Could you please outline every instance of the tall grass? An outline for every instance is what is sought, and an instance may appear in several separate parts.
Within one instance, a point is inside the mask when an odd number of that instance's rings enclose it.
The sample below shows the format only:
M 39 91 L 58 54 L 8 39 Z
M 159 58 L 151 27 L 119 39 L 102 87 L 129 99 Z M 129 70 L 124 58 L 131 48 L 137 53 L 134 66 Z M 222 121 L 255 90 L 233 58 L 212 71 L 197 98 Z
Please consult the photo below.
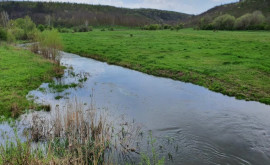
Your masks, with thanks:
M 110 154 L 116 154 L 127 155 L 131 153 L 136 153 L 136 146 L 135 142 L 139 135 L 140 128 L 133 123 L 118 119 L 117 120 L 113 120 L 107 111 L 98 111 L 93 105 L 87 106 L 80 104 L 75 101 L 76 104 L 68 105 L 64 108 L 57 107 L 50 118 L 40 116 L 36 113 L 32 115 L 32 120 L 29 132 L 27 134 L 29 138 L 26 142 L 21 142 L 17 136 L 16 141 L 7 141 L 5 145 L 0 147 L 0 164 L 91 164 L 95 165 L 100 164 L 116 164 L 117 161 Z
M 44 57 L 48 59 L 52 60 L 56 62 L 59 62 L 59 57 L 58 57 L 60 49 L 61 51 L 62 49 L 62 42 L 59 34 L 57 30 L 53 29 L 54 30 L 46 30 L 42 32 L 37 32 L 35 36 L 35 41 L 36 41 L 33 45 L 32 43 L 31 50 L 32 52 L 40 54 Z

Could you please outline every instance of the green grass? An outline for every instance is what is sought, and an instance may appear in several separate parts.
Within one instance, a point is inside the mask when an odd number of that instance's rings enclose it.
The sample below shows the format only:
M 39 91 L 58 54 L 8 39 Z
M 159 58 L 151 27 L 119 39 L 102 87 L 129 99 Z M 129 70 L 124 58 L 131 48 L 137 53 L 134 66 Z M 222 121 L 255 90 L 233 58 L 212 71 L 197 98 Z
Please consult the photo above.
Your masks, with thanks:
M 209 31 L 196 31 L 189 29 L 185 29 L 177 32 L 168 30 L 158 31 L 125 30 L 119 31 L 104 31 L 96 30 L 86 33 L 61 34 L 63 39 L 64 47 L 65 51 L 100 60 L 130 68 L 150 74 L 160 76 L 167 77 L 204 86 L 212 90 L 231 96 L 235 96 L 239 99 L 254 100 L 270 104 L 270 32 L 257 32 L 221 31 L 217 32 Z M 134 34 L 132 38 L 130 34 Z
M 51 77 L 55 75 L 54 70 L 55 65 L 51 62 L 45 59 L 26 50 L 24 50 L 10 46 L 0 46 L 0 116 L 11 117 L 16 117 L 20 114 L 26 109 L 34 105 L 25 98 L 28 92 L 37 88 L 41 85 L 42 82 L 47 81 L 51 79 Z

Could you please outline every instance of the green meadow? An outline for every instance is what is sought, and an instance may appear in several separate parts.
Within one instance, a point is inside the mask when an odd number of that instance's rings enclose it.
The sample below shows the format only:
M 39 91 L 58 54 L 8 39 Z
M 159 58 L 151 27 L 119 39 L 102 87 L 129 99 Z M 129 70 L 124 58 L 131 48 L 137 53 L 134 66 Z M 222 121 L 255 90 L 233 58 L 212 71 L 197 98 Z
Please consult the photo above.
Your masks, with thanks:
M 127 30 L 103 31 L 95 29 L 94 31 L 85 33 L 62 33 L 64 51 L 78 54 L 82 56 L 88 57 L 140 71 L 146 73 L 158 76 L 167 77 L 177 80 L 193 83 L 230 96 L 234 96 L 239 99 L 252 100 L 259 101 L 270 105 L 270 33 L 262 31 L 219 31 L 215 32 L 211 31 L 200 31 L 189 29 L 184 29 L 179 31 L 161 30 L 157 31 Z
M 26 109 L 35 106 L 31 102 L 27 100 L 26 96 L 28 92 L 35 89 L 39 87 L 43 82 L 48 81 L 55 75 L 54 71 L 55 65 L 50 61 L 45 59 L 40 56 L 34 54 L 27 50 L 23 50 L 12 46 L 1 46 L 0 49 L 0 116 L 12 117 L 16 117 L 20 114 Z

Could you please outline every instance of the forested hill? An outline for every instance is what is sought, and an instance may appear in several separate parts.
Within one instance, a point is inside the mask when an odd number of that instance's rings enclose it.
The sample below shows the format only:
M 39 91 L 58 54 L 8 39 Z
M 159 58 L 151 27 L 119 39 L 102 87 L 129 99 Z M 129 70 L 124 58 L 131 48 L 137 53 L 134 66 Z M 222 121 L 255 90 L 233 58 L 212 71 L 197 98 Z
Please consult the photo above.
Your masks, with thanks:
M 0 11 L 6 11 L 11 19 L 22 17 L 28 15 L 32 18 L 35 23 L 40 24 L 45 24 L 49 23 L 58 26 L 68 26 L 79 25 L 87 23 L 92 26 L 103 25 L 111 25 L 134 26 L 139 26 L 147 24 L 158 23 L 162 23 L 173 24 L 182 21 L 186 20 L 191 17 L 191 15 L 175 12 L 159 10 L 151 9 L 135 9 L 121 8 L 109 6 L 97 5 L 93 5 L 70 3 L 48 2 L 20 2 L 16 1 L 8 2 L 0 2 Z
M 202 18 L 204 17 L 208 17 L 211 19 L 213 19 L 221 15 L 225 14 L 229 14 L 237 18 L 245 14 L 254 12 L 255 11 L 261 11 L 266 17 L 270 17 L 270 0 L 239 0 L 239 2 L 232 3 L 219 6 L 217 6 L 201 14 L 196 16 L 189 20 L 187 21 L 194 25 L 195 24 Z

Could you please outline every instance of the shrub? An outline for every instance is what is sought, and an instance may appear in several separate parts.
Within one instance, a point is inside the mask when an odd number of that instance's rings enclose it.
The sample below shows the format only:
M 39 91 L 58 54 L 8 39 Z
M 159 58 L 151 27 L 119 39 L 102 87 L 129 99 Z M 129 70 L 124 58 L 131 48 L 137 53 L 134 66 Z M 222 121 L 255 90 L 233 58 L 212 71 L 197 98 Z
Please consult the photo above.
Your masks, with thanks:
M 144 28 L 142 29 L 147 30 L 156 30 L 163 29 L 161 28 L 163 27 L 158 24 L 153 24 L 149 25 L 144 26 Z
M 40 30 L 39 31 L 43 32 L 45 29 L 44 25 L 40 24 L 36 27 Z
M 78 31 L 81 32 L 88 32 L 88 31 L 87 27 L 82 27 L 84 26 L 80 27 L 79 27 Z
M 88 32 L 93 30 L 94 29 L 90 26 L 81 25 L 81 26 L 74 27 L 73 31 L 74 29 L 74 32 Z
M 66 28 L 58 28 L 58 31 L 61 33 L 69 33 L 74 32 L 70 29 Z
M 109 31 L 114 31 L 114 28 L 110 27 L 112 28 L 108 28 Z
M 264 30 L 270 30 L 270 25 L 265 25 L 264 28 Z
M 184 24 L 180 23 L 182 24 L 177 25 L 175 28 L 177 31 L 184 28 Z
M 16 39 L 21 40 L 27 40 L 27 35 L 24 31 L 23 29 L 16 27 L 15 27 L 11 29 L 13 35 L 14 35 Z
M 80 26 L 79 28 L 79 32 L 87 32 L 92 31 L 92 27 L 90 26 Z
M 162 27 L 161 26 L 157 24 L 153 24 L 149 26 L 149 30 L 158 30 Z
M 7 32 L 4 28 L 0 28 L 0 40 L 5 41 L 7 40 Z
M 226 15 L 222 15 L 214 19 L 216 20 L 213 21 L 213 25 L 215 29 L 222 30 L 232 30 L 234 27 L 235 21 L 235 17 L 228 14 L 224 14 Z
M 165 24 L 161 27 L 166 30 L 167 29 L 171 29 L 172 26 L 167 24 Z

